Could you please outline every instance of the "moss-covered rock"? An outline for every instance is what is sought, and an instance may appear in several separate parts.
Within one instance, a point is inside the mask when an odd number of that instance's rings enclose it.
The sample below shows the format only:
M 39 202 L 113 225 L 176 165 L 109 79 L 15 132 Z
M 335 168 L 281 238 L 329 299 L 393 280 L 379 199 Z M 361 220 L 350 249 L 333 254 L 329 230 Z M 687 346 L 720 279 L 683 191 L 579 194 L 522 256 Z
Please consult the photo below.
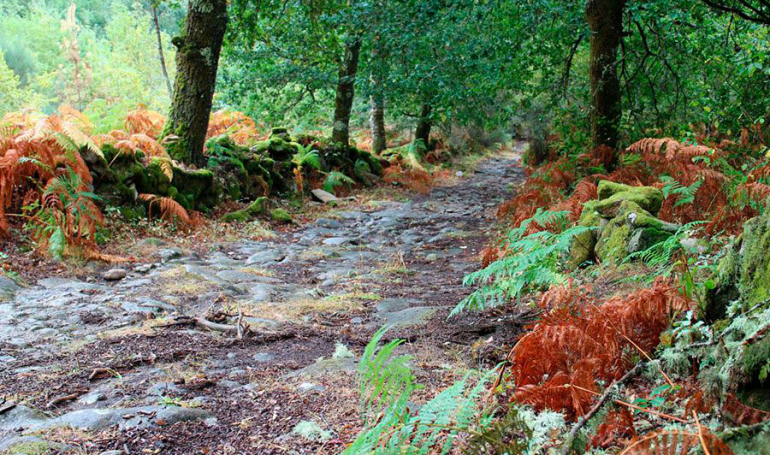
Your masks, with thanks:
M 663 199 L 663 194 L 659 189 L 652 187 L 634 187 L 604 180 L 599 182 L 598 187 L 599 202 L 596 205 L 595 209 L 605 217 L 611 218 L 617 215 L 620 204 L 624 201 L 633 201 L 652 216 L 658 213 L 661 207 Z
M 220 188 L 215 184 L 214 173 L 207 169 L 191 169 L 178 165 L 174 165 L 172 182 L 174 187 L 179 192 L 173 197 L 179 204 L 188 209 L 193 209 L 206 211 L 216 206 L 222 199 L 222 194 Z
M 242 222 L 247 221 L 255 217 L 266 213 L 267 205 L 267 197 L 260 197 L 244 209 L 228 213 L 223 216 L 222 220 L 226 222 L 233 222 L 237 221 Z
M 763 214 L 746 222 L 742 234 L 733 240 L 728 247 L 726 255 L 718 264 L 716 286 L 707 292 L 704 313 L 708 320 L 715 320 L 725 317 L 726 309 L 730 302 L 740 298 L 747 308 L 770 299 L 770 238 L 770 210 L 766 209 Z
M 596 257 L 603 262 L 607 263 L 618 264 L 630 254 L 645 250 L 671 236 L 680 226 L 661 221 L 642 208 L 634 199 L 620 200 L 614 219 L 610 219 L 602 231 L 596 245 Z M 625 191 L 614 194 L 611 198 L 631 194 Z M 602 201 L 599 201 L 594 207 L 600 206 Z
M 283 209 L 278 208 L 270 211 L 270 218 L 274 221 L 285 223 L 292 223 L 293 220 L 290 214 Z
M 598 228 L 579 234 L 574 238 L 570 247 L 568 263 L 570 268 L 575 268 L 586 262 L 591 261 L 595 259 L 595 249 L 600 233 L 600 229 L 607 224 L 607 220 L 603 218 L 595 209 L 595 201 L 590 201 L 585 204 L 580 218 L 578 222 L 578 226 L 585 227 L 593 227 Z

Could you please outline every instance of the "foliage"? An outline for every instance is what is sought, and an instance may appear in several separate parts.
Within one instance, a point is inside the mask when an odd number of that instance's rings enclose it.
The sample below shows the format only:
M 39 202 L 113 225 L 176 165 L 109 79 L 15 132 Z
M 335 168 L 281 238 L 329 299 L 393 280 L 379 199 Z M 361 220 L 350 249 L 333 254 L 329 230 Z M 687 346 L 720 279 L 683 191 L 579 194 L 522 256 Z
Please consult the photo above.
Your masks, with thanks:
M 335 189 L 336 187 L 352 185 L 355 183 L 352 179 L 343 173 L 338 171 L 329 172 L 324 181 L 323 188 L 326 192 L 335 193 Z
M 413 382 L 412 374 L 407 364 L 409 357 L 394 356 L 394 350 L 402 341 L 395 340 L 379 348 L 379 342 L 390 327 L 384 327 L 377 332 L 366 348 L 359 365 L 359 373 L 362 395 L 362 405 L 366 414 L 376 411 L 376 415 L 364 418 L 367 424 L 355 440 L 343 453 L 352 455 L 366 453 L 378 454 L 405 453 L 419 454 L 438 453 L 446 454 L 451 450 L 453 441 L 462 432 L 474 432 L 471 427 L 477 423 L 483 426 L 490 421 L 480 409 L 480 396 L 492 374 L 481 375 L 475 386 L 469 387 L 470 374 L 443 391 L 423 405 L 415 416 L 409 411 L 408 400 L 417 387 Z
M 504 244 L 504 256 L 480 270 L 467 275 L 464 279 L 465 286 L 478 284 L 482 286 L 460 302 L 449 315 L 452 316 L 466 310 L 482 310 L 491 306 L 499 305 L 519 297 L 525 290 L 535 290 L 557 284 L 564 284 L 568 279 L 560 270 L 563 255 L 567 252 L 574 237 L 582 233 L 591 231 L 590 227 L 575 226 L 564 229 L 558 235 L 548 231 L 542 231 L 528 234 L 531 224 L 547 225 L 567 224 L 568 212 L 554 212 L 538 210 L 534 217 L 523 221 L 520 226 L 510 231 Z
M 687 307 L 674 286 L 659 278 L 650 289 L 642 289 L 624 297 L 615 297 L 599 303 L 581 288 L 576 288 L 571 284 L 553 288 L 541 298 L 540 306 L 547 311 L 529 332 L 520 339 L 509 356 L 511 364 L 511 380 L 516 388 L 514 396 L 518 402 L 530 404 L 536 408 L 562 411 L 571 416 L 579 416 L 586 413 L 598 388 L 599 381 L 607 382 L 618 379 L 633 366 L 634 354 L 648 356 L 658 344 L 661 333 L 668 327 L 673 316 Z

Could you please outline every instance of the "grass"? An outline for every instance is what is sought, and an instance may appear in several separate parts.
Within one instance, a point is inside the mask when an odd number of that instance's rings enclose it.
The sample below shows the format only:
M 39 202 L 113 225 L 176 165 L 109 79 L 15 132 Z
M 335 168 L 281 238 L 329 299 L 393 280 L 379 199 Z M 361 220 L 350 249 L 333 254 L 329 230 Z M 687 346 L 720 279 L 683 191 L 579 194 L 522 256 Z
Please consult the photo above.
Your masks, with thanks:
M 314 314 L 333 313 L 350 313 L 363 311 L 364 307 L 360 298 L 352 298 L 347 295 L 339 295 L 320 298 L 302 298 L 279 303 L 271 302 L 267 302 L 253 303 L 245 305 L 243 309 L 245 314 L 281 321 L 291 321 L 303 316 Z
M 399 251 L 373 272 L 389 275 L 411 275 L 416 273 L 408 268 L 404 260 L 403 253 Z
M 162 289 L 171 294 L 179 294 L 191 296 L 197 296 L 208 290 L 208 287 L 204 284 L 199 276 L 195 274 L 187 272 L 182 265 L 165 271 L 158 274 L 160 283 L 156 283 L 155 286 Z

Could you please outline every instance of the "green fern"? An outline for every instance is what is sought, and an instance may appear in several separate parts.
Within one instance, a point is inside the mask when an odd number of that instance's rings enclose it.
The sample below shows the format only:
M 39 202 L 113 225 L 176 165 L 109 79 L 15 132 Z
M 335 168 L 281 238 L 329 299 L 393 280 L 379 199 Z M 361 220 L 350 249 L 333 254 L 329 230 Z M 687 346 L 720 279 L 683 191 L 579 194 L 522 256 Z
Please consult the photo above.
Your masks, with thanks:
M 353 185 L 355 181 L 343 173 L 338 171 L 331 171 L 327 176 L 324 182 L 323 189 L 328 192 L 335 193 L 334 188 L 340 186 L 344 186 Z
M 691 203 L 695 200 L 695 194 L 703 183 L 703 179 L 699 179 L 689 186 L 684 186 L 675 179 L 669 176 L 661 176 L 660 179 L 664 184 L 662 191 L 666 198 L 673 195 L 678 196 L 677 200 L 674 204 L 674 208 Z
M 624 262 L 641 261 L 655 270 L 652 273 L 652 278 L 659 276 L 669 276 L 675 264 L 674 256 L 682 249 L 681 241 L 686 238 L 692 236 L 694 228 L 705 223 L 704 221 L 696 221 L 687 224 L 679 228 L 676 232 L 666 239 L 651 246 L 648 249 L 630 254 L 625 258 Z
M 292 156 L 292 161 L 298 168 L 303 169 L 310 167 L 319 170 L 321 169 L 321 164 L 319 152 L 312 148 L 312 144 L 305 146 L 298 146 L 298 151 Z
M 539 210 L 534 217 L 523 221 L 519 227 L 510 231 L 508 235 L 506 255 L 483 269 L 467 275 L 462 282 L 466 286 L 481 284 L 483 286 L 461 301 L 450 313 L 450 317 L 467 310 L 480 310 L 505 303 L 520 296 L 526 290 L 537 289 L 557 284 L 563 284 L 568 277 L 561 272 L 562 260 L 568 251 L 575 236 L 597 228 L 577 226 L 567 228 L 558 233 L 543 231 L 526 235 L 527 228 L 533 223 L 543 226 L 560 225 L 565 228 L 568 224 L 568 212 L 555 212 Z
M 479 398 L 494 374 L 495 369 L 481 376 L 475 386 L 468 388 L 470 373 L 426 403 L 415 416 L 410 413 L 407 406 L 411 394 L 419 388 L 413 381 L 408 365 L 409 356 L 394 356 L 394 351 L 403 341 L 395 340 L 379 348 L 379 344 L 388 326 L 377 332 L 366 348 L 360 364 L 359 371 L 362 395 L 362 407 L 365 415 L 372 416 L 372 411 L 377 413 L 377 419 L 364 419 L 369 422 L 355 440 L 343 453 L 348 455 L 379 454 L 408 454 L 449 453 L 459 432 L 478 434 L 472 427 L 487 424 L 492 420 L 480 410 Z

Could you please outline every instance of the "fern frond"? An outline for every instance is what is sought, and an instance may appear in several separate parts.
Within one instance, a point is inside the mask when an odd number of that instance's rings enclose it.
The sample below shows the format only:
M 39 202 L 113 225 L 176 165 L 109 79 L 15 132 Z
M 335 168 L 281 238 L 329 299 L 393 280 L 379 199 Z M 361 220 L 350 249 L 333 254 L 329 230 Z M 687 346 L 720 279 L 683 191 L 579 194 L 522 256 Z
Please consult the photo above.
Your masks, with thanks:
M 346 186 L 355 184 L 355 181 L 343 173 L 338 171 L 330 171 L 324 181 L 323 188 L 326 191 L 335 194 L 335 187 Z
M 161 219 L 168 221 L 173 221 L 176 219 L 186 225 L 192 225 L 192 219 L 188 213 L 179 203 L 168 197 L 164 197 L 151 194 L 142 193 L 138 195 L 140 199 L 148 202 L 150 208 L 149 215 L 151 217 L 153 204 L 157 206 L 161 215 Z

